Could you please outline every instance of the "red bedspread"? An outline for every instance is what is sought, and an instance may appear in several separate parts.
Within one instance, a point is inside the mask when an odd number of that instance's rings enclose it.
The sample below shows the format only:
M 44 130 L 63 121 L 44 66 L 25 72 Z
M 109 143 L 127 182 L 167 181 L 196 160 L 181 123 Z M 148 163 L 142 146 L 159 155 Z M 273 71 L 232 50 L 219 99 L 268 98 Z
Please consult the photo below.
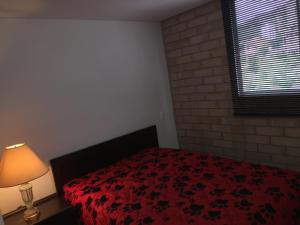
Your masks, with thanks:
M 300 175 L 295 172 L 226 159 L 183 150 L 161 149 L 148 149 L 143 152 L 109 167 L 97 171 L 80 178 L 71 181 L 64 186 L 65 196 L 70 203 L 81 210 L 83 220 L 86 225 L 139 225 L 148 224 L 163 225 L 167 224 L 176 225 L 196 224 L 203 225 L 300 225 Z

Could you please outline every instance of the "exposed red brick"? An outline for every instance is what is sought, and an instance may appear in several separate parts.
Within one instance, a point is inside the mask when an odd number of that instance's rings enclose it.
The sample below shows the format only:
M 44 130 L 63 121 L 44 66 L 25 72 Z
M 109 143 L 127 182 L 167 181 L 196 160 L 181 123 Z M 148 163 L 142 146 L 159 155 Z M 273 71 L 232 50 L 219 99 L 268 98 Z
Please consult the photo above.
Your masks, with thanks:
M 270 142 L 270 138 L 266 136 L 254 135 L 246 135 L 246 141 L 250 143 L 265 144 L 269 144 Z
M 206 98 L 200 93 L 193 93 L 189 95 L 191 101 L 198 101 L 203 100 Z
M 222 66 L 218 67 L 214 67 L 213 70 L 214 75 L 227 75 L 225 76 L 229 77 L 229 73 L 228 68 L 227 66 Z M 220 50 L 215 50 L 217 51 L 221 50 L 219 49 Z
M 213 124 L 215 125 L 212 125 L 212 130 L 215 131 L 219 131 L 224 133 L 225 132 L 231 132 L 231 127 L 227 125 L 222 125 L 216 124 L 218 125 Z
M 180 37 L 183 39 L 194 36 L 198 33 L 198 30 L 195 28 L 190 28 L 192 29 L 188 29 L 180 33 Z
M 223 60 L 227 60 L 223 58 L 227 56 L 227 52 L 224 48 L 220 48 L 220 49 L 211 50 L 210 52 L 213 58 L 214 57 L 222 57 Z M 222 68 L 221 72 L 224 74 L 224 68 Z
M 217 30 L 221 30 L 225 29 L 223 27 L 223 22 L 222 24 L 221 20 L 217 20 L 219 21 L 215 21 L 199 26 L 200 27 L 196 27 L 194 28 L 198 29 L 199 34 L 201 32 L 208 32 Z
M 165 31 L 168 27 L 176 25 L 178 23 L 178 19 L 177 17 L 173 17 L 173 18 L 168 19 L 162 22 L 162 26 L 164 29 Z
M 168 52 L 167 55 L 168 58 L 172 58 L 181 56 L 182 52 L 181 54 L 181 49 L 176 49 L 178 50 L 170 51 Z
M 213 0 L 201 6 L 173 17 L 162 22 L 162 31 L 164 39 L 175 117 L 180 146 L 190 149 L 252 162 L 300 170 L 300 119 L 292 117 L 287 118 L 281 117 L 238 117 L 233 114 L 231 87 L 231 81 L 229 71 L 227 53 L 221 7 L 221 0 Z
M 204 84 L 219 84 L 224 82 L 224 77 L 222 76 L 210 76 L 212 77 L 208 77 L 204 78 Z
M 205 95 L 205 99 L 210 100 L 226 100 L 228 98 L 226 94 L 222 93 L 210 93 Z M 225 112 L 224 110 L 223 112 Z
M 238 149 L 230 148 L 220 148 L 223 149 L 223 156 L 232 158 L 237 160 L 241 160 L 245 158 L 245 152 L 242 151 Z
M 190 39 L 190 43 L 192 44 L 196 44 L 201 43 L 208 40 L 209 38 L 208 34 L 199 34 L 199 35 L 191 37 Z
M 221 84 L 216 84 L 216 91 L 219 92 L 227 92 L 231 94 L 230 89 L 231 91 L 231 86 L 225 83 Z
M 207 59 L 202 61 L 202 66 L 205 67 L 214 67 L 224 65 L 224 59 L 221 57 L 217 57 L 215 58 Z
M 195 14 L 194 10 L 190 10 L 192 11 L 189 11 L 180 15 L 179 15 L 178 19 L 180 22 L 184 22 L 192 19 L 195 18 Z
M 213 145 L 216 146 L 228 148 L 232 148 L 233 144 L 232 141 L 222 140 L 214 140 Z
M 214 85 L 203 85 L 196 87 L 197 91 L 198 92 L 203 92 L 201 93 L 208 92 L 214 92 L 215 90 L 215 89 Z
M 171 42 L 178 41 L 180 38 L 180 36 L 177 32 L 176 34 L 172 34 L 166 35 L 165 39 L 165 43 L 170 43 Z
M 231 132 L 233 133 L 248 134 L 255 134 L 255 127 L 251 126 L 239 125 L 232 125 L 231 128 Z
M 270 119 L 270 124 L 271 126 L 288 127 L 296 127 L 298 126 L 299 128 L 299 124 L 297 120 L 296 119 L 288 118 L 274 118 Z
M 199 46 L 197 45 L 193 45 L 195 46 L 191 46 L 183 48 L 182 49 L 182 54 L 185 55 L 191 54 L 194 53 L 198 53 L 199 51 Z
M 227 117 L 222 117 L 222 124 L 225 125 L 241 125 L 243 121 L 241 118 Z
M 291 137 L 300 137 L 300 128 L 285 128 L 285 135 Z
M 208 116 L 209 114 L 209 109 L 192 109 L 192 115 L 204 116 Z
M 258 152 L 246 152 L 246 159 L 251 160 L 255 162 L 270 161 L 272 160 L 272 156 L 270 154 Z
M 288 147 L 286 151 L 287 153 L 287 155 L 292 156 L 300 157 L 300 148 L 292 148 Z
M 194 76 L 209 76 L 213 75 L 213 70 L 210 68 L 201 68 L 201 69 L 194 71 Z
M 249 125 L 262 126 L 266 126 L 268 122 L 266 119 L 262 118 L 245 118 L 244 120 L 244 124 Z
M 210 126 L 211 128 L 210 124 L 204 124 L 200 123 L 198 124 L 194 124 L 193 129 L 194 130 L 210 130 Z
M 273 162 L 277 162 L 283 164 L 295 165 L 299 166 L 300 164 L 300 159 L 299 157 L 295 157 L 284 155 L 272 155 L 272 158 Z
M 283 130 L 282 128 L 268 127 L 257 127 L 256 130 L 257 134 L 263 135 L 276 136 L 282 136 L 283 134 Z
M 166 48 L 169 52 L 169 50 L 173 51 L 171 50 L 181 49 L 187 46 L 189 46 L 189 41 L 185 39 L 183 40 L 178 40 L 170 43 L 166 43 Z M 182 51 L 183 53 L 183 50 Z
M 258 150 L 258 144 L 254 143 L 244 143 L 244 146 L 241 148 L 247 151 L 248 152 L 257 152 Z
M 216 11 L 212 13 L 210 13 L 207 17 L 207 21 L 210 22 L 215 20 L 219 20 L 222 19 L 222 12 L 220 11 Z
M 287 146 L 294 147 L 300 147 L 300 140 L 299 138 L 295 138 L 281 137 L 272 137 L 271 142 L 272 144 L 277 145 Z
M 225 101 L 218 102 L 218 107 L 221 108 L 232 109 L 232 103 L 231 99 L 229 99 Z M 216 90 L 217 92 L 217 89 Z
M 238 141 L 243 141 L 245 140 L 245 136 L 241 134 L 240 134 L 224 133 L 223 136 L 225 140 Z
M 206 23 L 207 23 L 207 17 L 205 16 L 199 16 L 201 17 L 197 17 L 197 18 L 192 20 L 188 22 L 188 27 L 193 27 L 202 25 Z
M 187 24 L 185 23 L 181 23 L 179 24 L 174 26 L 173 25 L 171 30 L 174 34 L 175 33 L 185 30 L 187 28 Z
M 220 41 L 218 40 L 213 40 L 205 42 L 200 45 L 199 46 L 199 51 L 204 51 L 209 50 L 216 49 L 220 47 Z
M 180 56 L 182 57 L 177 57 L 175 61 L 177 65 L 178 64 L 182 64 L 189 63 L 193 62 L 193 60 L 191 56 Z
M 209 51 L 205 52 L 198 52 L 192 55 L 193 60 L 197 61 L 195 60 L 200 60 L 207 59 L 211 56 Z
M 206 4 L 195 9 L 194 10 L 196 15 L 200 16 L 210 14 L 211 12 L 215 12 L 216 10 L 220 10 L 220 2 L 218 1 L 214 1 L 207 4 Z
M 214 116 L 220 116 L 229 115 L 230 113 L 230 111 L 225 109 L 210 109 L 209 111 L 209 115 Z
M 225 34 L 223 30 L 213 30 L 209 32 L 209 37 L 211 40 L 215 39 L 224 38 Z M 222 53 L 224 52 L 226 52 L 222 49 L 223 50 Z
M 285 148 L 281 146 L 268 145 L 260 144 L 258 146 L 258 151 L 260 152 L 272 154 L 284 154 Z

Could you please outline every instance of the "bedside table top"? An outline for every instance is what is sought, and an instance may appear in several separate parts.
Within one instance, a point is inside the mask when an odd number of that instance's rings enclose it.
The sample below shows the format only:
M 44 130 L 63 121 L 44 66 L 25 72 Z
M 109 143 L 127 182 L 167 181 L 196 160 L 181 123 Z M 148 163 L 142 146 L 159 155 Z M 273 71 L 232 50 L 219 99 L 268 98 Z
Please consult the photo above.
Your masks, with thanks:
M 41 221 L 61 212 L 65 210 L 70 208 L 71 206 L 66 204 L 63 198 L 57 196 L 53 196 L 48 199 L 43 200 L 38 204 L 36 205 L 40 211 L 40 216 L 38 220 L 32 223 L 27 223 L 23 218 L 23 214 L 24 210 L 21 211 L 9 216 L 4 219 L 5 225 L 22 225 L 35 224 Z

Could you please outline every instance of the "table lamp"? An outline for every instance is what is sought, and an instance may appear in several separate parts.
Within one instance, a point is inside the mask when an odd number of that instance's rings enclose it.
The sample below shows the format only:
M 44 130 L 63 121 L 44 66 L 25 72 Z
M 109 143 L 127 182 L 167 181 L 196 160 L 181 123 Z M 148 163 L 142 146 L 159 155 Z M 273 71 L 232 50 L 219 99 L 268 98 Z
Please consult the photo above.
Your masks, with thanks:
M 2 216 L 0 211 L 0 225 L 4 225 L 3 217 Z
M 39 216 L 39 209 L 33 206 L 33 198 L 32 185 L 28 182 L 40 177 L 48 172 L 48 168 L 39 158 L 25 143 L 6 147 L 2 154 L 0 162 L 0 188 L 10 187 L 20 185 L 19 189 L 23 200 L 27 209 L 24 212 L 24 217 L 25 221 L 32 221 L 36 220 Z

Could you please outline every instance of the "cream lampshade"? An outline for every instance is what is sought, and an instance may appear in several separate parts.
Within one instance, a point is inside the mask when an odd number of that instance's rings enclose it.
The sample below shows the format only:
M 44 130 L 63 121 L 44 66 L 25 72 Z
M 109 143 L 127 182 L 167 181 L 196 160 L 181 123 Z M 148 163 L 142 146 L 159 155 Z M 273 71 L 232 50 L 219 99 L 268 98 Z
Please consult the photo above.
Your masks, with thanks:
M 27 221 L 35 220 L 38 216 L 39 212 L 37 208 L 33 206 L 33 200 L 32 185 L 28 182 L 33 180 L 47 173 L 48 168 L 39 158 L 27 145 L 23 144 L 18 144 L 12 146 L 6 147 L 2 155 L 0 162 L 0 188 L 9 187 L 20 185 L 20 191 L 24 202 L 27 208 L 24 213 L 24 219 Z

